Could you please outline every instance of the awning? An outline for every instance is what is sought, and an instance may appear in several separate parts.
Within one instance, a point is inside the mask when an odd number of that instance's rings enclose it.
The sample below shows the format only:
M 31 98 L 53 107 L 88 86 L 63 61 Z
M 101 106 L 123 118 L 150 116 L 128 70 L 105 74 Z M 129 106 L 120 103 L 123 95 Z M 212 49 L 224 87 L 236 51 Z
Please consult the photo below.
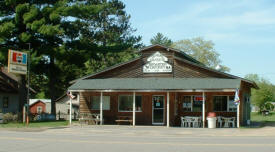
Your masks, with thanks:
M 201 90 L 212 90 L 229 89 L 233 89 L 240 88 L 241 79 L 230 79 L 210 78 L 109 78 L 105 79 L 93 79 L 79 80 L 67 89 L 72 91 L 83 90 L 194 90 L 192 89 Z

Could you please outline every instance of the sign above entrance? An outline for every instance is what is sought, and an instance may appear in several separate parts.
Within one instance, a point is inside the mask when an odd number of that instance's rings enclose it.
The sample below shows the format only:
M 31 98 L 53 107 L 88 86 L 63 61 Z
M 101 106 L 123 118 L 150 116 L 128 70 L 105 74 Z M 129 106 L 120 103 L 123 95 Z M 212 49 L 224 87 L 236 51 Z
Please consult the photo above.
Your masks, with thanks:
M 147 59 L 148 63 L 146 63 L 143 67 L 143 73 L 168 73 L 172 72 L 172 67 L 168 62 L 167 64 L 168 58 L 164 56 L 159 52 L 157 52 L 155 53 Z

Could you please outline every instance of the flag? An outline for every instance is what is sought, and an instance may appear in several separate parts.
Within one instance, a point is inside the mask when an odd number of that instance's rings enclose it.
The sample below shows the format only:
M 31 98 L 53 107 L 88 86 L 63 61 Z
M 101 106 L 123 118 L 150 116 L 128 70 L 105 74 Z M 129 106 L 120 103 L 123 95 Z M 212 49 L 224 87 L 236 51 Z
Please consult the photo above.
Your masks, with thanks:
M 238 105 L 240 102 L 239 93 L 239 89 L 236 89 L 235 93 L 234 102 L 234 103 Z
M 67 94 L 68 97 L 72 99 L 74 99 L 76 97 L 72 94 L 73 93 L 68 91 Z

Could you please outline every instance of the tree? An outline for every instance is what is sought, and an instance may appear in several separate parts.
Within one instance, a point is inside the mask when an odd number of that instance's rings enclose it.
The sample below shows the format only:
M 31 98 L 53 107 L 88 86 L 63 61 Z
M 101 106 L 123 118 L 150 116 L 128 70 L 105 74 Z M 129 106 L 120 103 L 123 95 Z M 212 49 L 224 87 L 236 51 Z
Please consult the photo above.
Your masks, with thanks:
M 5 57 L 8 49 L 12 49 L 24 51 L 28 50 L 27 43 L 31 43 L 32 48 L 31 52 L 32 56 L 31 74 L 32 78 L 32 86 L 39 91 L 44 92 L 45 96 L 51 98 L 52 102 L 52 113 L 55 114 L 55 99 L 64 92 L 68 86 L 68 82 L 84 74 L 85 62 L 92 58 L 96 58 L 98 53 L 105 54 L 109 52 L 116 52 L 132 48 L 139 47 L 139 42 L 141 38 L 131 35 L 134 30 L 130 26 L 129 21 L 130 17 L 125 11 L 125 6 L 120 0 L 111 0 L 109 1 L 103 0 L 23 0 L 19 1 L 15 0 L 4 0 L 0 2 L 0 43 L 1 47 L 0 62 L 5 64 L 7 60 Z
M 195 59 L 199 61 L 208 67 L 224 72 L 229 72 L 230 70 L 229 68 L 223 65 L 221 65 L 221 61 L 219 58 L 219 53 L 215 51 L 214 44 L 211 40 L 207 41 L 200 37 L 196 37 L 198 38 L 188 39 L 186 39 L 178 41 L 173 43 L 172 47 L 180 50 L 184 52 L 189 55 Z
M 254 89 L 252 89 L 251 94 L 251 98 L 252 104 L 256 105 L 257 106 L 262 110 L 266 108 L 266 104 L 269 102 L 274 100 L 275 96 L 275 87 L 267 80 L 258 76 L 257 74 L 249 74 L 244 77 L 247 79 L 256 82 L 259 88 L 258 90 Z
M 153 44 L 159 44 L 167 47 L 171 47 L 172 43 L 173 43 L 172 40 L 167 37 L 166 37 L 161 33 L 157 33 L 156 36 L 155 36 L 150 40 L 151 44 L 155 45 Z

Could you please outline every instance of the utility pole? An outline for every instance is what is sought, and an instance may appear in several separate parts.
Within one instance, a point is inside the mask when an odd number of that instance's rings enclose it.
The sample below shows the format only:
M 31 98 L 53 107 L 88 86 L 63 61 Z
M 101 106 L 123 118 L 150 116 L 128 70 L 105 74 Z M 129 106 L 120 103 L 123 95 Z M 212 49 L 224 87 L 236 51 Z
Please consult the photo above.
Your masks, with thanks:
M 31 43 L 27 43 L 29 47 L 28 56 L 28 58 L 27 65 L 28 63 L 27 68 L 27 81 L 28 85 L 27 90 L 27 103 L 28 107 L 26 108 L 29 108 L 29 104 L 30 96 L 29 98 L 30 92 L 30 71 L 31 57 L 30 59 L 31 51 Z M 29 110 L 27 110 L 27 126 L 29 123 Z

